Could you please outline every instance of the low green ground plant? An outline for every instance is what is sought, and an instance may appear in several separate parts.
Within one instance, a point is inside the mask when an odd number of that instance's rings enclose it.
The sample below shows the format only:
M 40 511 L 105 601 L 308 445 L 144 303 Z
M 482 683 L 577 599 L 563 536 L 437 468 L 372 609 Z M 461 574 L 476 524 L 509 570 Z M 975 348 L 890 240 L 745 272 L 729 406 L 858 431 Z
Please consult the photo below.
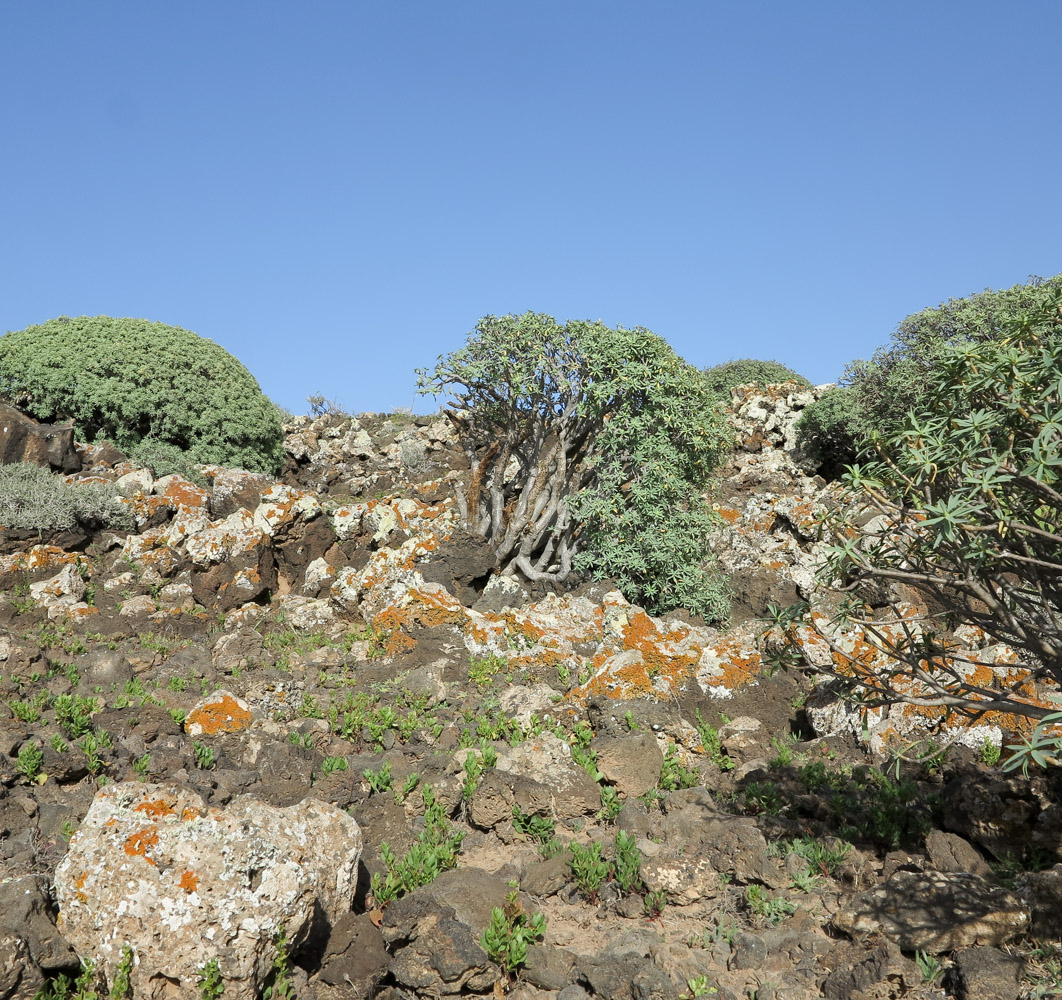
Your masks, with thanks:
M 771 897 L 763 886 L 753 882 L 747 887 L 744 896 L 744 900 L 750 914 L 771 924 L 779 923 L 794 912 L 797 907 L 783 897 Z
M 200 1000 L 219 1000 L 224 994 L 224 981 L 221 974 L 218 960 L 216 956 L 206 963 L 199 971 L 197 978 L 197 985 L 200 991 Z
M 700 782 L 700 773 L 695 769 L 689 769 L 682 765 L 678 758 L 678 753 L 675 743 L 670 743 L 664 755 L 658 786 L 661 790 L 670 791 L 687 788 L 696 787 Z
M 504 907 L 493 907 L 490 922 L 480 940 L 480 944 L 491 960 L 499 966 L 507 979 L 511 979 L 525 962 L 529 946 L 544 936 L 546 927 L 546 918 L 540 913 L 528 914 L 519 899 L 519 895 L 515 890 L 509 894 Z
M 381 845 L 381 856 L 387 872 L 373 874 L 371 881 L 371 890 L 377 906 L 384 906 L 420 886 L 429 884 L 442 872 L 456 867 L 458 853 L 464 834 L 454 828 L 447 818 L 430 785 L 425 784 L 420 787 L 425 810 L 423 830 L 408 852 L 400 859 L 385 841 Z

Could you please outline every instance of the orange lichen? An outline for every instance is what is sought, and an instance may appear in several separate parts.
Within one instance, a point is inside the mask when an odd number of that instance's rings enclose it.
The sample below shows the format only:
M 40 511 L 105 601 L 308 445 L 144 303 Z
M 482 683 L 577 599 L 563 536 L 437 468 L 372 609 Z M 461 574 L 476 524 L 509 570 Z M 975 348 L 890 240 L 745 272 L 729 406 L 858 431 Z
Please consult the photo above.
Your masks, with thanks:
M 187 893 L 195 892 L 198 886 L 199 878 L 194 872 L 188 870 L 183 872 L 178 883 L 179 887 Z
M 740 510 L 733 508 L 716 505 L 713 508 L 715 513 L 719 515 L 727 524 L 733 524 L 741 518 L 742 514 Z
M 174 815 L 175 811 L 171 804 L 162 798 L 143 802 L 133 807 L 134 811 L 142 812 L 154 818 L 161 818 L 165 816 Z
M 78 607 L 72 607 L 65 609 L 65 616 L 71 620 L 76 620 L 86 618 L 99 613 L 98 609 L 93 606 L 86 605 Z
M 150 865 L 155 866 L 156 862 L 148 856 L 148 851 L 158 845 L 159 838 L 156 827 L 152 826 L 134 833 L 127 838 L 124 847 L 125 853 L 130 856 L 142 856 Z
M 253 718 L 251 712 L 244 708 L 231 695 L 227 694 L 192 711 L 188 716 L 185 723 L 186 729 L 194 725 L 199 727 L 202 733 L 209 734 L 241 731 L 251 724 Z
M 161 496 L 178 508 L 193 509 L 206 507 L 210 498 L 207 492 L 181 477 L 176 477 L 168 484 Z
M 622 650 L 640 652 L 640 658 L 634 661 L 620 660 L 601 670 L 611 655 L 601 650 L 593 659 L 595 674 L 583 685 L 572 690 L 571 696 L 578 699 L 594 694 L 623 699 L 653 696 L 664 686 L 673 691 L 693 675 L 700 653 L 699 647 L 681 644 L 689 638 L 689 628 L 677 623 L 664 634 L 644 611 L 633 610 L 622 630 Z
M 719 666 L 722 671 L 722 676 L 713 681 L 713 686 L 721 686 L 732 691 L 747 685 L 757 678 L 763 666 L 761 655 L 745 646 L 738 640 L 723 638 L 712 647 L 719 657 Z

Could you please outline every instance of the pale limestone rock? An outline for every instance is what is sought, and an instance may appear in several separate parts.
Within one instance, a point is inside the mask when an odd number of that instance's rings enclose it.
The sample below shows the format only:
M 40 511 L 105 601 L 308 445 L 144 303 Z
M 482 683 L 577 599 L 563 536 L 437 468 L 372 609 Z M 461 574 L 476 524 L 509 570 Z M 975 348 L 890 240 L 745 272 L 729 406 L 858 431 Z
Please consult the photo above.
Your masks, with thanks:
M 226 1000 L 255 1000 L 272 968 L 275 938 L 281 931 L 296 945 L 309 931 L 317 908 L 331 924 L 351 909 L 362 843 L 356 822 L 336 807 L 312 799 L 281 809 L 243 795 L 222 809 L 210 808 L 189 788 L 131 782 L 106 786 L 98 794 L 55 875 L 62 933 L 84 959 L 92 959 L 110 980 L 127 943 L 135 958 L 130 981 L 137 1000 L 158 1000 L 198 995 L 197 971 L 216 958 L 224 981 Z
M 206 566 L 231 559 L 260 545 L 268 544 L 268 536 L 255 523 L 254 515 L 242 508 L 220 521 L 214 522 L 185 538 L 185 548 L 190 559 L 198 566 Z
M 157 609 L 156 601 L 148 595 L 138 595 L 123 601 L 119 615 L 127 617 L 145 615 L 152 615 Z
M 137 492 L 146 493 L 151 492 L 155 479 L 149 469 L 138 469 L 121 476 L 116 480 L 115 485 L 120 493 L 131 495 Z
M 329 565 L 323 556 L 310 562 L 305 571 L 303 582 L 303 590 L 314 594 L 324 585 L 335 579 L 336 575 L 335 567 Z
M 195 604 L 191 585 L 187 583 L 173 583 L 162 587 L 159 592 L 159 603 L 162 608 L 171 611 L 177 610 L 190 611 L 194 610 Z
M 293 594 L 280 597 L 277 602 L 280 608 L 287 616 L 287 621 L 293 628 L 313 632 L 330 627 L 336 623 L 336 615 L 329 602 L 324 599 L 316 599 Z
M 103 586 L 104 591 L 108 593 L 117 590 L 130 588 L 137 583 L 137 579 L 134 573 L 126 571 L 104 581 Z
M 504 689 L 499 696 L 499 709 L 507 716 L 518 722 L 525 728 L 530 726 L 532 715 L 543 716 L 551 711 L 557 698 L 557 692 L 547 684 L 538 684 L 531 687 L 520 685 L 512 685 Z
M 86 584 L 74 564 L 67 564 L 54 576 L 46 580 L 30 585 L 30 596 L 41 607 L 47 609 L 49 618 L 55 618 L 85 607 L 83 600 L 86 589 Z
M 361 529 L 363 517 L 368 510 L 368 503 L 350 503 L 337 508 L 329 514 L 336 535 L 339 540 L 345 540 L 357 534 Z
M 599 737 L 595 744 L 597 755 L 597 768 L 607 782 L 615 786 L 618 791 L 628 797 L 638 797 L 657 787 L 664 758 L 654 735 L 649 732 L 641 732 L 613 738 Z
M 279 527 L 300 517 L 306 520 L 311 520 L 322 512 L 320 502 L 312 493 L 282 484 L 277 483 L 270 487 L 262 496 L 262 501 L 255 510 L 253 517 L 254 525 L 271 538 Z
M 525 776 L 562 794 L 571 786 L 582 785 L 588 776 L 585 770 L 573 761 L 570 745 L 549 732 L 543 732 L 533 739 L 499 752 L 496 766 L 498 770 L 509 774 Z

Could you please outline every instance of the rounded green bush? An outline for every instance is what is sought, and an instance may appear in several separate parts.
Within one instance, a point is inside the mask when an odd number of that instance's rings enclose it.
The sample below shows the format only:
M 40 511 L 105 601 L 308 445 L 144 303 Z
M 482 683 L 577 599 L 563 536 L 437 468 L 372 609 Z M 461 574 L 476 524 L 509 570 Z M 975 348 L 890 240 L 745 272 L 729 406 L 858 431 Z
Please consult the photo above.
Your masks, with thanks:
M 82 316 L 75 318 L 62 317 L 0 337 L 0 395 L 40 420 L 74 419 L 79 436 L 86 440 L 108 439 L 127 452 L 147 438 L 177 447 L 195 461 L 273 473 L 279 469 L 283 456 L 281 425 L 276 407 L 262 392 L 256 380 L 239 361 L 214 342 L 183 329 L 141 319 Z
M 705 369 L 704 374 L 714 392 L 729 404 L 731 390 L 735 387 L 752 383 L 763 385 L 790 382 L 795 382 L 803 386 L 811 386 L 809 380 L 777 361 L 752 359 L 736 359 Z
M 890 343 L 878 349 L 870 360 L 856 360 L 846 365 L 839 387 L 805 410 L 797 425 L 798 441 L 809 454 L 822 458 L 822 475 L 837 476 L 845 465 L 876 460 L 872 440 L 875 434 L 887 436 L 901 429 L 908 414 L 925 410 L 934 404 L 934 381 L 938 369 L 952 350 L 965 345 L 999 341 L 1010 326 L 1035 311 L 1041 295 L 1062 291 L 1062 274 L 1046 279 L 1031 277 L 1028 282 L 998 291 L 988 290 L 960 299 L 953 299 L 906 317 L 895 330 Z
M 860 407 L 856 390 L 849 386 L 839 385 L 827 390 L 820 399 L 804 408 L 795 426 L 798 444 L 819 466 L 819 474 L 832 481 L 842 475 L 846 466 L 853 464 L 858 460 L 864 440 L 870 430 L 864 426 L 865 415 Z

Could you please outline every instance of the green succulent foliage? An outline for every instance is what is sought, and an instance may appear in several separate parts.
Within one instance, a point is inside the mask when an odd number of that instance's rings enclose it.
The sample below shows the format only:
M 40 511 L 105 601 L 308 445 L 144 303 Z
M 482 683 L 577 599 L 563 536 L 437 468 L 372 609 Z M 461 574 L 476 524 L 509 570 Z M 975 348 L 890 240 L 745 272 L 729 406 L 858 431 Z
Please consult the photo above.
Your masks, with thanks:
M 761 385 L 795 382 L 807 388 L 811 385 L 808 379 L 779 362 L 772 360 L 744 359 L 733 359 L 724 363 L 705 369 L 704 374 L 711 388 L 724 402 L 729 403 L 731 390 L 738 386 L 754 383 Z
M 483 318 L 464 348 L 440 358 L 434 370 L 418 372 L 420 391 L 437 395 L 451 392 L 475 475 L 469 492 L 467 520 L 490 541 L 501 571 L 537 580 L 563 580 L 575 569 L 597 578 L 612 578 L 628 598 L 658 612 L 682 606 L 713 619 L 724 618 L 729 607 L 722 578 L 708 568 L 706 539 L 714 518 L 701 498 L 732 440 L 721 409 L 705 375 L 678 357 L 662 338 L 644 329 L 612 329 L 597 321 L 569 321 L 563 324 L 542 313 Z
M 798 445 L 807 455 L 818 463 L 820 473 L 829 480 L 837 479 L 844 473 L 845 467 L 854 463 L 864 446 L 864 415 L 857 390 L 850 385 L 838 385 L 826 391 L 819 399 L 805 407 L 795 425 Z
M 1009 324 L 998 338 L 956 343 L 936 357 L 936 367 L 927 382 L 927 402 L 894 431 L 875 440 L 882 459 L 866 466 L 854 466 L 843 480 L 847 502 L 835 515 L 839 541 L 828 550 L 823 579 L 844 581 L 860 592 L 864 583 L 898 582 L 922 592 L 930 607 L 947 609 L 947 616 L 926 619 L 919 628 L 876 629 L 876 642 L 896 665 L 888 671 L 861 677 L 863 697 L 889 702 L 917 696 L 961 710 L 996 708 L 1040 719 L 1047 714 L 1016 689 L 984 690 L 968 679 L 970 662 L 947 655 L 946 627 L 968 622 L 1017 650 L 1033 678 L 1062 687 L 1062 286 L 1041 288 L 1036 308 Z M 871 514 L 885 517 L 856 538 L 846 537 L 844 526 Z M 847 607 L 848 620 L 866 620 L 867 609 Z
M 480 944 L 491 960 L 498 964 L 507 977 L 514 975 L 518 968 L 526 962 L 528 947 L 545 935 L 546 919 L 541 913 L 527 914 L 515 891 L 508 895 L 505 907 L 493 907 L 490 923 L 481 937 Z
M 88 528 L 132 528 L 133 520 L 127 508 L 118 502 L 119 492 L 113 485 L 98 483 L 72 483 L 45 468 L 29 463 L 0 465 L 0 526 L 23 530 L 64 530 L 78 525 Z
M 953 347 L 999 341 L 1013 324 L 1036 308 L 1042 294 L 1062 290 L 1062 274 L 1045 280 L 1034 277 L 1027 282 L 999 291 L 988 290 L 960 299 L 953 299 L 907 317 L 898 325 L 890 343 L 879 349 L 870 360 L 856 360 L 846 367 L 839 389 L 806 409 L 797 425 L 798 441 L 811 454 L 821 454 L 828 464 L 824 472 L 839 474 L 845 465 L 873 459 L 873 435 L 890 436 L 899 430 L 908 412 L 919 412 L 930 407 L 940 365 Z
M 145 438 L 136 444 L 130 451 L 129 456 L 138 466 L 148 469 L 157 478 L 177 474 L 203 488 L 207 485 L 207 480 L 200 470 L 196 468 L 188 453 L 173 444 L 153 438 Z
M 220 346 L 187 330 L 139 319 L 100 317 L 58 318 L 0 337 L 0 394 L 28 413 L 42 420 L 74 419 L 80 435 L 89 440 L 108 439 L 127 452 L 145 439 L 168 443 L 189 454 L 193 460 L 275 473 L 283 460 L 282 434 L 278 413 L 246 368 Z

